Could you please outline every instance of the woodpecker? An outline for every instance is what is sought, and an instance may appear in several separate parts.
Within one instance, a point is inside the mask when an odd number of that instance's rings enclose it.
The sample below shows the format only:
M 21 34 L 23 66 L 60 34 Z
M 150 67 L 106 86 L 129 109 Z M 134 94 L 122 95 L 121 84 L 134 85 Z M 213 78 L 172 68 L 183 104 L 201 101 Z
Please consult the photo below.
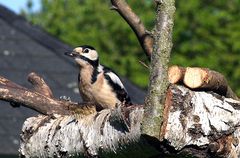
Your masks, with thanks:
M 79 67 L 78 83 L 79 91 L 83 101 L 88 102 L 93 102 L 97 105 L 97 109 L 99 110 L 107 108 L 111 109 L 115 108 L 117 104 L 123 103 L 131 105 L 131 100 L 125 88 L 117 74 L 110 69 L 104 66 L 99 63 L 99 57 L 97 52 L 94 47 L 88 45 L 84 45 L 76 48 L 71 52 L 64 53 L 66 55 L 72 57 L 75 61 Z

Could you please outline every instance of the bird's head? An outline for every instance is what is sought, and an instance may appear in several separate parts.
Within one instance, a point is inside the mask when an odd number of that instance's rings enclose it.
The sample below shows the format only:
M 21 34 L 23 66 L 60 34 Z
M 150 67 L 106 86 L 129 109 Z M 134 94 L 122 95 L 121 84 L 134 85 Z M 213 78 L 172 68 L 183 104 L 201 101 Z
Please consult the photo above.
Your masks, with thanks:
M 91 46 L 85 45 L 77 47 L 71 52 L 66 52 L 65 55 L 72 57 L 76 61 L 79 66 L 83 67 L 88 65 L 92 65 L 93 67 L 97 67 L 99 64 L 99 60 L 97 51 Z

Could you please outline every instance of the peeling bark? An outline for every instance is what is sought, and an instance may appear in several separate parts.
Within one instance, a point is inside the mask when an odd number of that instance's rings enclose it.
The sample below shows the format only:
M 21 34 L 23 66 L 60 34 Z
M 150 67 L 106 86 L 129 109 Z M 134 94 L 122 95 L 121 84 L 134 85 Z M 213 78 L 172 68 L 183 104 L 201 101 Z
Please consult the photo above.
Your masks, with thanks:
M 142 106 L 138 107 L 120 107 L 114 110 L 106 109 L 102 111 L 85 116 L 78 115 L 78 114 L 66 116 L 59 115 L 47 116 L 41 115 L 27 119 L 23 127 L 21 137 L 21 143 L 20 152 L 22 156 L 30 157 L 77 156 L 85 156 L 89 157 L 94 156 L 105 157 L 110 156 L 128 157 L 133 153 L 138 157 L 148 157 L 152 156 L 159 157 L 163 156 L 163 154 L 178 157 L 181 155 L 189 155 L 203 158 L 208 157 L 223 157 L 236 158 L 240 156 L 240 122 L 239 118 L 240 114 L 240 102 L 229 98 L 225 98 L 217 94 L 213 93 L 200 92 L 192 91 L 184 87 L 172 85 L 169 89 L 167 94 L 163 118 L 163 122 L 161 126 L 160 136 L 162 141 L 154 140 L 156 144 L 147 144 L 145 140 L 152 142 L 149 137 L 141 134 L 141 122 L 143 118 L 143 114 L 144 110 Z
M 118 115 L 122 113 L 117 109 L 113 110 L 107 109 L 101 111 L 96 114 L 92 114 L 85 117 L 82 117 L 78 115 L 65 116 L 55 115 L 55 118 L 45 119 L 49 116 L 38 115 L 40 116 L 30 118 L 25 121 L 22 131 L 21 138 L 22 142 L 21 143 L 20 152 L 23 157 L 60 157 L 83 156 L 90 157 L 99 156 L 104 153 L 105 155 L 118 153 L 122 150 L 125 150 L 128 145 L 133 145 L 140 140 L 140 120 L 142 120 L 143 108 L 136 108 L 129 113 L 129 125 L 125 123 L 123 115 Z M 43 119 L 45 123 L 42 123 Z
M 195 92 L 183 87 L 177 87 L 179 89 L 171 88 L 172 96 L 171 101 L 168 106 L 164 107 L 168 110 L 169 114 L 167 118 L 163 120 L 163 124 L 167 124 L 162 129 L 161 137 L 172 147 L 176 150 L 180 151 L 180 153 L 195 151 L 197 150 L 197 153 L 191 153 L 195 156 L 200 157 L 208 157 L 215 156 L 236 158 L 240 156 L 240 146 L 239 142 L 240 136 L 240 122 L 239 118 L 240 114 L 240 108 L 236 106 L 236 103 L 239 107 L 240 102 L 229 98 L 225 98 L 217 94 L 213 93 L 199 92 Z

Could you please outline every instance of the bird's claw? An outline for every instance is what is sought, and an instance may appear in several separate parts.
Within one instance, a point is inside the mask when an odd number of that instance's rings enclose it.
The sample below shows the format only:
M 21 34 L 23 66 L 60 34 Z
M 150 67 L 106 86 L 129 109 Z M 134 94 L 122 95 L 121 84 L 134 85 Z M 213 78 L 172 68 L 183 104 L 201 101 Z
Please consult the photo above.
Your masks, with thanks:
M 67 96 L 60 96 L 60 100 L 69 101 L 71 101 L 71 98 Z

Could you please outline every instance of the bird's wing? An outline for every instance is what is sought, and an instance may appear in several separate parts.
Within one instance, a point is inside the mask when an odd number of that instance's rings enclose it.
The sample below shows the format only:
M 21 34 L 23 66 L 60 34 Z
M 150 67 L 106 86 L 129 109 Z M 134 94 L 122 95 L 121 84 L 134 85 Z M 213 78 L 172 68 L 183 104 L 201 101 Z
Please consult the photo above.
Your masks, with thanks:
M 121 102 L 125 102 L 124 101 L 129 104 L 131 103 L 130 97 L 129 97 L 127 92 L 119 77 L 113 72 L 108 68 L 104 68 L 104 75 L 107 80 L 113 89 L 114 93 L 115 91 L 117 95 L 117 97 Z
M 106 75 L 110 77 L 111 81 L 115 83 L 113 84 L 117 84 L 115 85 L 120 87 L 120 88 L 125 90 L 125 88 L 122 83 L 118 76 L 114 73 L 112 72 L 107 72 Z

